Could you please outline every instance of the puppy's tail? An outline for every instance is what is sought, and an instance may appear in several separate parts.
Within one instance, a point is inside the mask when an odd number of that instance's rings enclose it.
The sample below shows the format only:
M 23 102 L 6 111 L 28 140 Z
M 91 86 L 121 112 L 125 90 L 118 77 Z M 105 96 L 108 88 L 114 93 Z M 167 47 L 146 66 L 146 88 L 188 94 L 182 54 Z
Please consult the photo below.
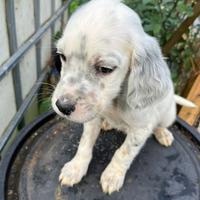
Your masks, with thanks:
M 188 107 L 192 108 L 196 108 L 197 106 L 197 105 L 190 101 L 180 96 L 176 95 L 174 95 L 175 101 L 177 104 Z

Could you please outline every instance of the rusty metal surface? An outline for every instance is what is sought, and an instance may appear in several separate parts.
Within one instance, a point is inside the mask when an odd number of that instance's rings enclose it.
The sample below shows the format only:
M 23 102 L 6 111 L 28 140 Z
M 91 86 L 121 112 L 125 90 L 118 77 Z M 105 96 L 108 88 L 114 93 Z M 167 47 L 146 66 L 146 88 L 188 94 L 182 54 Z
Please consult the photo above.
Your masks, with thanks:
M 100 176 L 103 170 L 109 162 L 115 150 L 120 146 L 124 139 L 124 135 L 113 130 L 107 133 L 101 134 L 94 149 L 93 158 L 87 174 L 80 183 L 72 188 L 61 187 L 58 180 L 59 174 L 62 167 L 67 161 L 71 160 L 76 151 L 82 131 L 82 125 L 73 123 L 58 118 L 54 118 L 36 131 L 31 136 L 22 147 L 12 166 L 11 170 L 9 174 L 6 192 L 8 200 L 101 200 L 179 200 L 200 200 L 200 164 L 199 160 L 200 156 L 198 149 L 184 135 L 180 133 L 180 130 L 175 124 L 171 129 L 176 138 L 175 142 L 172 147 L 166 148 L 161 146 L 152 138 L 149 139 L 146 145 L 135 160 L 127 174 L 123 188 L 119 191 L 110 196 L 103 194 L 99 182 Z

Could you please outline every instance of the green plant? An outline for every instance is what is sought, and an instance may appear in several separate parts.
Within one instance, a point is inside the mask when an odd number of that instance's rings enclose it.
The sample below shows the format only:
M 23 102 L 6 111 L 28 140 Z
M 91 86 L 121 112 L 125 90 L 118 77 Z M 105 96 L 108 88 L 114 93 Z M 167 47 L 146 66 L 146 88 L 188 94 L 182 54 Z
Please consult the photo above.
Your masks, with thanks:
M 62 31 L 61 30 L 57 31 L 56 34 L 55 32 L 53 36 L 53 40 L 54 44 L 58 39 L 60 39 L 62 35 Z
M 88 1 L 89 0 L 75 0 L 70 4 L 69 13 L 72 14 L 79 6 Z
M 187 16 L 191 16 L 193 12 L 192 5 L 192 3 L 185 4 L 185 0 L 144 0 L 125 0 L 125 2 L 128 6 L 132 8 L 140 15 L 145 31 L 149 33 L 149 34 L 157 37 L 158 38 L 161 45 L 164 45 L 167 41 L 171 35 L 171 34 L 181 23 Z

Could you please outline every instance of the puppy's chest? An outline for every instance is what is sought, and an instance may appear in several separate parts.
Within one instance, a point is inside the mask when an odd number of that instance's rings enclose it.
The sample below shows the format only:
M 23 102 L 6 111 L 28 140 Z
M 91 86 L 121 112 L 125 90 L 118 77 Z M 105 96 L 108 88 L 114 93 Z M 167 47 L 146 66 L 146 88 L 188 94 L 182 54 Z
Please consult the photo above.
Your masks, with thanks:
M 111 108 L 103 114 L 104 119 L 111 125 L 111 127 L 122 131 L 126 131 L 128 127 L 128 125 L 124 119 L 123 115 L 124 115 L 123 111 L 113 107 Z

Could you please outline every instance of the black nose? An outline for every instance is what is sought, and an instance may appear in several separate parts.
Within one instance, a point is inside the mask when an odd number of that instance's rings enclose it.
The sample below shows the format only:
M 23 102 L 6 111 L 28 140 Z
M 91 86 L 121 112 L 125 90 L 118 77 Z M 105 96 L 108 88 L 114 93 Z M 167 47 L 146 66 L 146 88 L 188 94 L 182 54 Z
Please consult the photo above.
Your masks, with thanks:
M 74 104 L 70 102 L 65 102 L 64 100 L 60 99 L 59 98 L 56 102 L 56 106 L 58 107 L 59 111 L 63 113 L 64 114 L 69 116 L 71 113 L 75 111 L 75 104 Z

